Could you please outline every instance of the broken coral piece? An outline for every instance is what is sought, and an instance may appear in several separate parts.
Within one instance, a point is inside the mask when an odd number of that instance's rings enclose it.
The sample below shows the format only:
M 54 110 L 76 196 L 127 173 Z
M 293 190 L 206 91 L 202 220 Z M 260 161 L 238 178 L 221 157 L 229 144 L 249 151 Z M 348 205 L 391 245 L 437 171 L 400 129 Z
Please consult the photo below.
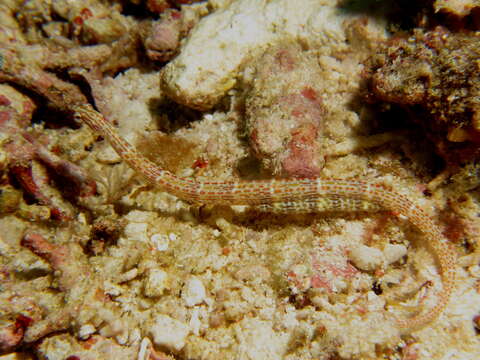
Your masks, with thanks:
M 182 8 L 181 11 L 173 9 L 168 9 L 162 13 L 160 19 L 153 22 L 150 26 L 144 40 L 144 44 L 147 55 L 151 60 L 165 62 L 173 58 L 178 52 L 182 38 L 188 35 L 189 31 L 198 22 L 198 13 L 188 8 Z
M 435 12 L 443 12 L 455 15 L 459 17 L 464 17 L 470 14 L 472 10 L 480 8 L 480 0 L 435 0 L 434 4 L 434 8 Z
M 298 43 L 286 41 L 281 43 L 276 47 L 267 51 L 256 64 L 257 71 L 254 75 L 253 86 L 246 99 L 247 130 L 251 146 L 255 156 L 261 160 L 263 166 L 275 175 L 281 175 L 287 177 L 314 177 L 319 175 L 323 162 L 321 154 L 321 141 L 324 116 L 326 112 L 317 84 L 322 81 L 316 56 L 303 50 Z
M 300 7 L 290 0 L 276 0 L 267 2 L 252 0 L 232 1 L 227 7 L 222 8 L 203 18 L 192 30 L 179 55 L 162 70 L 161 85 L 167 96 L 184 105 L 201 110 L 207 110 L 214 106 L 236 83 L 237 77 L 242 67 L 259 55 L 270 45 L 286 37 L 306 39 L 311 35 L 316 45 L 341 42 L 346 38 L 341 24 L 345 18 L 336 7 L 337 2 L 332 0 L 320 2 L 313 0 L 305 0 Z
M 440 26 L 431 31 L 416 30 L 410 38 L 401 38 L 386 43 L 382 52 L 377 58 L 380 65 L 373 74 L 371 85 L 372 92 L 378 99 L 400 105 L 411 110 L 415 120 L 424 127 L 427 135 L 435 143 L 438 154 L 444 158 L 448 164 L 456 164 L 473 159 L 478 153 L 478 143 L 480 143 L 480 78 L 478 70 L 478 60 L 480 56 L 480 34 L 472 32 L 453 33 Z

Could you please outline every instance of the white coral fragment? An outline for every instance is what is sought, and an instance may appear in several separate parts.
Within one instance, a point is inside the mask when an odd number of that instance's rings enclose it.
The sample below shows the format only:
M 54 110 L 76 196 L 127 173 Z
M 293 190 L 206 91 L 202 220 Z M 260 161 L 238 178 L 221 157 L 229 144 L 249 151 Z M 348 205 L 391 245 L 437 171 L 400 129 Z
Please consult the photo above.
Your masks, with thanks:
M 386 244 L 383 251 L 376 248 L 361 244 L 355 246 L 350 250 L 349 257 L 353 264 L 358 268 L 365 271 L 371 271 L 386 265 L 392 264 L 400 259 L 407 254 L 407 248 L 401 244 Z
M 235 84 L 238 73 L 247 62 L 264 51 L 269 45 L 287 37 L 305 39 L 315 39 L 316 45 L 341 42 L 345 37 L 341 25 L 345 17 L 339 15 L 333 0 L 303 0 L 300 7 L 295 1 L 285 0 L 238 0 L 202 19 L 194 29 L 177 57 L 165 67 L 162 76 L 162 88 L 168 96 L 185 105 L 202 110 L 207 110 L 216 104 Z
M 193 278 L 188 279 L 183 289 L 182 293 L 182 297 L 187 307 L 191 307 L 200 304 L 206 300 L 206 291 L 202 281 L 195 277 L 191 277 Z
M 143 242 L 148 242 L 147 231 L 148 225 L 144 223 L 130 223 L 126 225 L 125 230 L 124 232 L 128 239 Z
M 185 340 L 189 333 L 189 326 L 183 323 L 168 316 L 164 315 L 160 315 L 155 318 L 155 323 L 150 329 L 150 333 L 153 338 L 154 343 L 158 346 L 162 346 L 167 348 L 171 350 L 180 351 L 185 345 Z
M 384 252 L 385 259 L 388 264 L 391 264 L 398 261 L 407 254 L 407 249 L 405 245 L 399 244 L 388 244 L 384 247 L 383 254 Z
M 166 235 L 160 234 L 155 234 L 150 237 L 151 242 L 154 244 L 155 248 L 159 251 L 164 251 L 168 250 L 169 246 L 169 239 Z
M 94 325 L 90 324 L 85 324 L 81 326 L 78 333 L 79 338 L 85 340 L 89 338 L 92 334 L 96 332 L 96 329 Z
M 148 273 L 144 285 L 144 292 L 145 296 L 150 297 L 158 297 L 162 295 L 165 290 L 169 288 L 169 283 L 168 274 L 164 271 L 160 269 L 151 269 Z
M 434 8 L 436 12 L 441 11 L 447 12 L 462 17 L 469 15 L 472 9 L 476 7 L 480 7 L 480 0 L 436 0 L 434 4 Z
M 369 271 L 373 270 L 379 267 L 383 264 L 384 258 L 383 253 L 379 250 L 375 248 L 364 245 L 357 245 L 351 249 L 349 255 L 350 259 L 356 267 L 362 270 Z

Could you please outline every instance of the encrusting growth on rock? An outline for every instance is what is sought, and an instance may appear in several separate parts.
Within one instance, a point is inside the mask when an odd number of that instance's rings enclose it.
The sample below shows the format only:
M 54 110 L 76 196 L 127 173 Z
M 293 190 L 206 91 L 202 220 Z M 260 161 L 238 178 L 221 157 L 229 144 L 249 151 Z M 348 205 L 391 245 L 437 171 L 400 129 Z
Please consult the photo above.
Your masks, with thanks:
M 437 27 L 431 31 L 416 30 L 410 37 L 393 39 L 383 45 L 383 49 L 376 57 L 376 69 L 372 77 L 371 88 L 373 95 L 383 101 L 400 105 L 408 109 L 413 114 L 413 118 L 426 129 L 426 134 L 435 144 L 437 152 L 449 164 L 453 165 L 474 159 L 478 154 L 478 145 L 480 137 L 480 81 L 478 59 L 480 55 L 480 37 L 478 33 L 472 32 L 453 33 L 442 27 Z
M 249 140 L 254 154 L 271 173 L 283 177 L 313 177 L 318 176 L 323 165 L 323 159 L 321 145 L 326 109 L 316 84 L 323 82 L 317 58 L 311 54 L 302 50 L 300 44 L 285 42 L 272 51 L 268 51 L 260 58 L 254 78 L 253 86 L 246 99 L 246 108 L 247 120 L 246 129 L 249 135 Z
M 436 305 L 432 308 L 411 318 L 397 320 L 398 324 L 404 331 L 417 329 L 436 319 L 447 306 L 455 286 L 455 272 L 456 256 L 439 229 L 429 215 L 406 197 L 377 183 L 362 181 L 315 178 L 256 181 L 211 181 L 201 182 L 179 177 L 159 167 L 144 157 L 130 144 L 120 137 L 110 122 L 88 104 L 73 106 L 76 117 L 83 121 L 95 132 L 107 139 L 123 160 L 153 184 L 182 199 L 193 203 L 235 205 L 249 205 L 262 211 L 290 213 L 299 213 L 329 211 L 376 211 L 384 209 L 405 217 L 421 231 L 438 260 L 443 282 L 443 290 Z

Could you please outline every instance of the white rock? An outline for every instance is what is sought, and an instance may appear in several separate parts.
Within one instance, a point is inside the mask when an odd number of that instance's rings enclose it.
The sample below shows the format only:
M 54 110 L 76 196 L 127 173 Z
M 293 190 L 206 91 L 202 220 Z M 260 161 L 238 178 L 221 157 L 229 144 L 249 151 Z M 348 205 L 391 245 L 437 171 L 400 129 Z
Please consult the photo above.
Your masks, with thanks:
M 165 290 L 169 288 L 168 274 L 164 271 L 160 269 L 151 269 L 148 273 L 145 279 L 144 288 L 144 294 L 148 297 L 158 297 L 162 295 Z
M 192 310 L 192 312 L 189 324 L 191 330 L 193 334 L 197 336 L 200 334 L 201 322 L 199 316 L 199 308 L 197 307 Z
M 138 276 L 138 272 L 139 273 L 137 268 L 133 268 L 129 270 L 128 271 L 121 274 L 118 279 L 118 283 L 122 283 L 130 281 L 134 279 Z
M 150 237 L 151 241 L 155 247 L 158 251 L 164 251 L 168 250 L 169 246 L 169 241 L 170 243 L 169 237 L 163 234 L 155 234 Z
M 116 297 L 122 294 L 123 290 L 124 289 L 120 286 L 107 280 L 105 281 L 104 282 L 104 290 L 106 294 Z
M 126 345 L 128 342 L 129 335 L 127 330 L 123 331 L 119 334 L 115 336 L 116 341 L 121 345 Z
M 442 12 L 454 14 L 459 17 L 463 17 L 468 15 L 472 10 L 480 5 L 478 0 L 436 0 L 434 3 L 435 12 L 444 11 Z
M 350 250 L 349 257 L 350 259 L 356 267 L 362 270 L 369 271 L 373 270 L 379 267 L 383 264 L 384 260 L 384 255 L 380 250 L 373 247 L 369 247 L 365 245 L 356 245 Z
M 153 212 L 136 210 L 133 210 L 128 213 L 125 217 L 129 222 L 140 223 L 145 223 L 155 221 L 156 217 L 157 219 L 157 214 Z
M 112 147 L 105 147 L 99 151 L 97 155 L 97 158 L 99 162 L 107 164 L 112 164 L 117 163 L 121 161 L 121 158 Z
M 111 337 L 116 336 L 126 331 L 127 329 L 124 323 L 119 319 L 116 319 L 112 321 L 107 323 L 106 325 L 101 328 L 99 332 L 101 336 L 107 337 Z
M 206 297 L 206 292 L 205 288 L 203 284 L 199 279 L 195 277 L 190 277 L 186 282 L 183 289 L 182 293 L 182 297 L 185 302 L 186 306 L 190 306 L 189 307 L 200 304 L 205 301 Z
M 152 345 L 151 346 L 151 341 L 146 337 L 142 339 L 139 350 L 137 360 L 149 360 L 151 352 L 150 349 Z
M 386 262 L 389 264 L 393 263 L 399 260 L 404 256 L 407 254 L 407 247 L 401 244 L 387 244 L 384 248 L 383 252 L 385 257 Z
M 81 326 L 78 333 L 79 338 L 83 340 L 88 339 L 90 336 L 91 335 L 96 332 L 96 328 L 91 324 L 85 324 Z
M 128 341 L 130 345 L 139 343 L 141 338 L 141 333 L 139 329 L 138 328 L 134 328 L 129 334 L 129 338 Z
M 124 231 L 126 236 L 128 240 L 134 240 L 144 242 L 148 242 L 147 232 L 148 226 L 146 223 L 138 223 L 132 222 L 127 224 Z
M 283 38 L 297 38 L 307 41 L 315 41 L 316 46 L 329 43 L 341 43 L 346 38 L 342 28 L 342 22 L 346 17 L 338 14 L 337 0 L 302 0 L 300 7 L 297 2 L 289 0 L 238 0 L 232 2 L 225 8 L 219 9 L 201 20 L 194 28 L 181 50 L 180 54 L 163 69 L 161 84 L 166 94 L 178 102 L 204 111 L 215 105 L 235 84 L 238 73 L 247 62 L 261 53 L 270 45 Z
M 163 346 L 171 350 L 180 351 L 185 345 L 185 340 L 189 333 L 189 326 L 184 323 L 165 315 L 158 315 L 155 320 L 154 325 L 150 329 L 149 333 L 153 338 L 154 343 L 158 346 Z

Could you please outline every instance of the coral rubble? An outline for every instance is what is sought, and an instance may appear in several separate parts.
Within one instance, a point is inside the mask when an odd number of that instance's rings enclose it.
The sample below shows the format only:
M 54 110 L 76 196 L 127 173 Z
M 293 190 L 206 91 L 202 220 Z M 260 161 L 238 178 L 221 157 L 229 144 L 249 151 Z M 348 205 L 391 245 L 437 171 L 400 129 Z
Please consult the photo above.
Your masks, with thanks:
M 389 33 L 387 19 L 360 11 L 347 11 L 338 0 L 267 0 L 29 1 L 7 0 L 0 3 L 0 358 L 79 359 L 339 359 L 475 359 L 479 358 L 480 270 L 478 171 L 479 116 L 478 33 L 442 28 L 414 30 L 410 36 Z M 415 229 L 392 213 L 274 214 L 237 206 L 196 206 L 150 186 L 126 166 L 104 139 L 73 118 L 73 108 L 89 102 L 116 126 L 121 136 L 137 146 L 147 157 L 176 175 L 198 181 L 317 176 L 380 182 L 421 206 L 449 242 L 449 250 L 459 256 L 454 300 L 434 322 L 405 335 L 394 319 L 404 319 L 434 305 L 444 290 L 435 260 Z M 479 8 L 476 0 L 426 1 L 438 15 L 457 19 L 456 26 L 472 21 Z M 385 109 L 399 110 L 399 116 L 415 120 L 447 167 L 432 181 L 437 172 L 428 145 L 417 146 L 410 121 L 385 125 Z

